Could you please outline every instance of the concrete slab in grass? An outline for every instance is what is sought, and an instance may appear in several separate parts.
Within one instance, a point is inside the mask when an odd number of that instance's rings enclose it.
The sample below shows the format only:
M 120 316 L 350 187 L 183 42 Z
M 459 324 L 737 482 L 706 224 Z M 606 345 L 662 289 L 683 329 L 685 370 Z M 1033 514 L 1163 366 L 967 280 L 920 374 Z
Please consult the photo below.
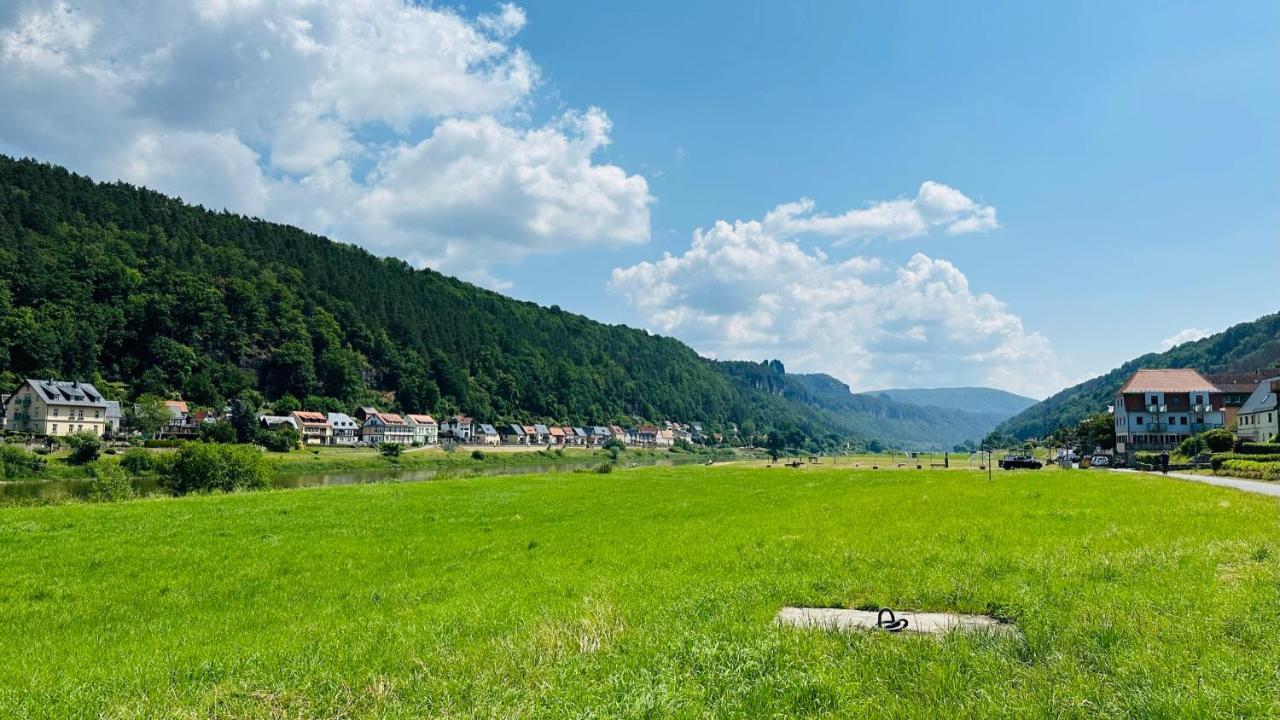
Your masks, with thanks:
M 775 618 L 775 624 L 805 628 L 817 628 L 834 630 L 877 629 L 878 615 L 877 611 L 869 611 L 834 608 L 783 607 Z M 909 622 L 903 632 L 910 632 L 930 634 L 944 634 L 951 631 L 982 632 L 1009 634 L 1016 633 L 1015 626 L 984 615 L 971 615 L 944 613 L 921 613 L 904 611 L 895 613 L 897 618 L 904 618 Z

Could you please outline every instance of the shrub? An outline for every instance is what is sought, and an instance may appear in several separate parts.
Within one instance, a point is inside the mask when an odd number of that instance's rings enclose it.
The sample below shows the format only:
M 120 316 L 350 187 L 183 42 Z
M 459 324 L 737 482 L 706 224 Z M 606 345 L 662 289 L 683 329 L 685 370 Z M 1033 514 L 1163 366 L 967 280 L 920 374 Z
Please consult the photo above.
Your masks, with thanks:
M 1212 452 L 1224 452 L 1232 450 L 1235 440 L 1235 435 L 1230 431 L 1223 428 L 1209 430 L 1201 435 L 1204 442 Z
M 1280 454 L 1280 444 L 1274 443 L 1260 443 L 1246 442 L 1241 444 L 1238 453 L 1246 455 Z
M 0 450 L 0 465 L 2 469 L 3 476 L 7 478 L 33 477 L 41 474 L 45 468 L 47 463 L 46 459 L 32 452 L 8 445 L 1 445 Z
M 1235 460 L 1245 460 L 1257 462 L 1280 462 L 1280 454 L 1254 455 L 1249 455 L 1228 452 L 1226 453 L 1217 453 L 1212 456 L 1210 462 L 1213 469 L 1217 471 L 1225 462 Z
M 74 465 L 83 465 L 98 459 L 101 449 L 101 439 L 91 431 L 81 431 L 66 436 L 66 440 L 70 448 L 70 454 L 67 462 Z
M 117 501 L 132 498 L 135 494 L 131 480 L 123 467 L 117 463 L 102 462 L 97 464 L 94 469 L 94 478 L 90 485 L 90 498 L 96 501 Z
M 1260 462 L 1253 460 L 1242 460 L 1234 459 L 1223 462 L 1219 470 L 1224 473 L 1232 476 L 1264 480 L 1280 480 L 1280 462 Z
M 1142 464 L 1154 465 L 1159 462 L 1159 453 L 1147 451 L 1140 451 L 1135 453 L 1135 461 Z
M 299 445 L 301 438 L 300 434 L 290 426 L 282 425 L 273 431 L 264 431 L 258 434 L 257 442 L 268 450 L 274 452 L 288 452 Z
M 477 449 L 472 451 L 471 455 L 471 459 L 481 461 L 485 459 L 485 454 L 481 450 Z
M 143 449 L 133 448 L 126 451 L 121 458 L 119 462 L 120 466 L 129 473 L 133 475 L 141 475 L 152 469 L 153 465 L 152 454 Z
M 147 448 L 173 448 L 180 447 L 183 443 L 183 441 L 175 439 L 148 439 L 143 442 L 143 446 Z
M 220 490 L 225 492 L 266 488 L 270 483 L 270 470 L 261 451 L 255 447 L 246 445 L 228 445 L 193 442 L 184 444 L 175 455 L 172 466 L 160 482 L 161 486 L 177 496 L 193 492 Z
M 219 443 L 228 444 L 237 442 L 237 433 L 235 428 L 230 421 L 224 420 L 218 420 L 214 422 L 206 422 L 201 425 L 199 434 L 202 441 L 209 443 Z
M 1177 449 L 1178 454 L 1188 457 L 1196 457 L 1205 447 L 1205 442 L 1202 436 L 1196 435 L 1187 438 L 1180 443 Z
M 385 457 L 393 459 L 399 457 L 402 451 L 402 447 L 399 443 L 389 442 L 381 442 L 378 447 L 380 453 Z
M 598 474 L 608 474 L 613 472 L 615 465 L 609 462 L 603 462 L 595 467 L 594 472 Z

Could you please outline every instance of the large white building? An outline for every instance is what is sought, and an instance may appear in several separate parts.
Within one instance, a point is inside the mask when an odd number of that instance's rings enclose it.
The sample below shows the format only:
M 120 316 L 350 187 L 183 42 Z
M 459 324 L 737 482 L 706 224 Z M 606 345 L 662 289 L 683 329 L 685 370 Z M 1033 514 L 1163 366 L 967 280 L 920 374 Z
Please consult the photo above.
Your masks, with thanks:
M 107 428 L 108 403 L 93 384 L 70 381 L 43 380 L 27 378 L 5 402 L 5 426 L 9 431 L 45 436 L 63 436 L 78 432 L 87 431 L 101 437 Z
M 1188 436 L 1226 425 L 1221 390 L 1193 369 L 1137 370 L 1116 394 L 1114 400 L 1115 413 L 1114 417 L 1117 440 L 1116 453 L 1126 455 L 1139 451 L 1167 451 L 1175 449 Z

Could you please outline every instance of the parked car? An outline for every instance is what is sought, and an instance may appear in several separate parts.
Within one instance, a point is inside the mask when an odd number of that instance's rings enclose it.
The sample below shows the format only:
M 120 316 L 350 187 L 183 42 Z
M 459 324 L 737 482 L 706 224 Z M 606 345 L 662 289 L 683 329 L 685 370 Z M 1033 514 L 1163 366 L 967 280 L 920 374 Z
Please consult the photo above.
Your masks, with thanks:
M 1015 469 L 1040 469 L 1044 466 L 1040 461 L 1029 455 L 1010 455 L 998 461 L 999 467 L 1006 470 Z
M 1091 467 L 1108 468 L 1111 464 L 1111 457 L 1104 455 L 1095 455 L 1090 458 L 1090 463 Z

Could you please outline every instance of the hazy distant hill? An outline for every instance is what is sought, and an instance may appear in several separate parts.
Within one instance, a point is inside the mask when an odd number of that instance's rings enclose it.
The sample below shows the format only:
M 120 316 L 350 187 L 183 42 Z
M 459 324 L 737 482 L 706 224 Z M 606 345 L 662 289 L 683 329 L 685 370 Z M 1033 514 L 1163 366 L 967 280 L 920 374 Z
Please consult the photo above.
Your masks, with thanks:
M 1010 415 L 974 412 L 954 408 L 918 405 L 871 395 L 853 393 L 845 383 L 826 374 L 785 374 L 780 393 L 787 399 L 831 414 L 849 426 L 860 438 L 880 440 L 889 446 L 905 449 L 948 449 L 967 440 L 978 441 Z
M 1008 418 L 1036 404 L 1037 400 L 998 389 L 979 387 L 951 387 L 947 388 L 928 388 L 890 389 L 868 392 L 863 394 L 881 397 L 886 397 L 894 401 L 915 405 L 947 408 L 961 410 L 988 415 L 999 415 Z
M 1280 314 L 1271 314 L 1254 321 L 1238 324 L 1222 332 L 1200 340 L 1183 344 L 1161 353 L 1150 353 L 1130 361 L 1105 374 L 1064 390 L 1014 416 L 997 428 L 998 432 L 1010 434 L 1020 439 L 1042 436 L 1060 427 L 1074 425 L 1089 414 L 1105 410 L 1117 390 L 1135 370 L 1146 368 L 1193 368 L 1203 373 L 1244 371 L 1277 366 L 1280 362 Z

